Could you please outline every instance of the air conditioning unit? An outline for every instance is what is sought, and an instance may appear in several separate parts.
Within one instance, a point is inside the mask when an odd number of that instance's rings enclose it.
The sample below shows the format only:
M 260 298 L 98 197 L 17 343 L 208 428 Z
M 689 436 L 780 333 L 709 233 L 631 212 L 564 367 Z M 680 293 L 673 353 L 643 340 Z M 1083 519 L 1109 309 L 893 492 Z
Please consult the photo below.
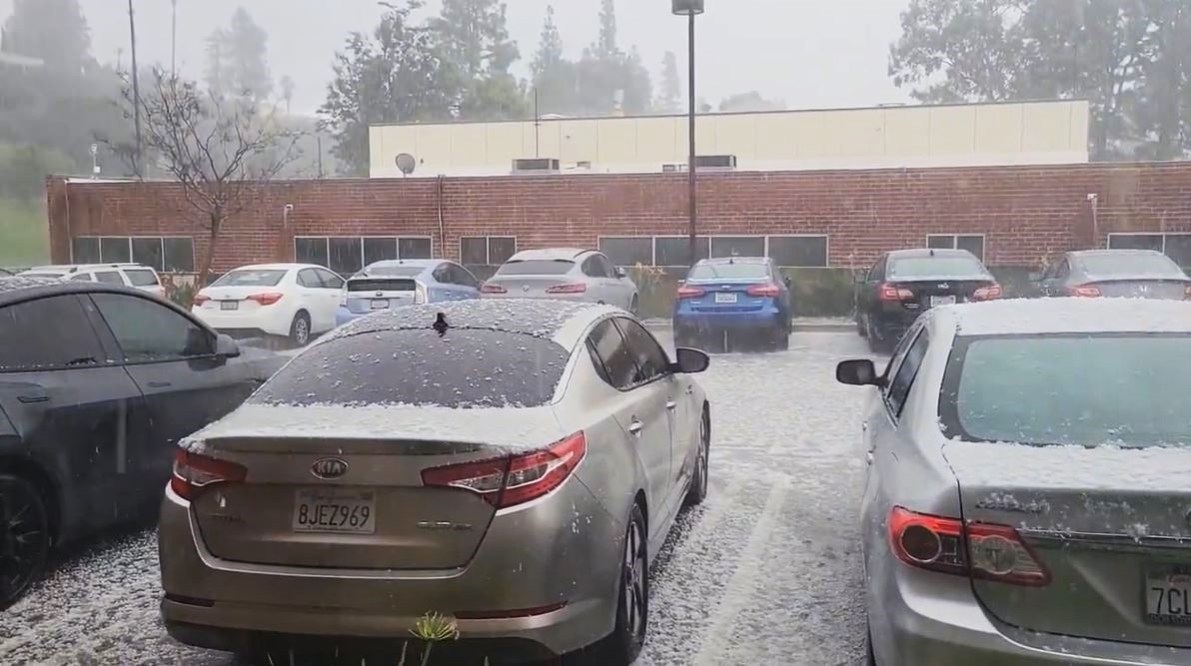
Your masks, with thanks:
M 737 167 L 737 157 L 734 155 L 704 155 L 702 156 L 696 156 L 695 161 L 696 166 L 699 171 L 734 171 Z
M 560 172 L 560 160 L 553 158 L 527 158 L 513 160 L 512 171 L 513 174 L 547 174 Z
M 663 173 L 680 173 L 688 171 L 686 164 L 663 164 L 662 169 Z

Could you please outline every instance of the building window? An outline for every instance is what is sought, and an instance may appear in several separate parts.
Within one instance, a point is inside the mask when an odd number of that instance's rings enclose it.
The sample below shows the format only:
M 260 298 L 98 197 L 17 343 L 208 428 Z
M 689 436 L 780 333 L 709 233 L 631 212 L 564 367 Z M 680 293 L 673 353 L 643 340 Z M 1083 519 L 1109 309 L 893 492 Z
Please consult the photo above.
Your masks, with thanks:
M 193 239 L 188 237 L 109 237 L 77 237 L 72 240 L 72 261 L 77 264 L 98 263 L 135 263 L 151 267 L 160 272 L 194 272 L 194 256 Z
M 296 262 L 324 266 L 341 275 L 349 276 L 358 272 L 368 265 L 377 261 L 399 259 L 432 259 L 432 240 L 427 237 L 294 237 Z
M 691 265 L 689 254 L 690 243 L 689 236 L 683 237 L 655 237 L 655 265 L 665 267 L 686 267 Z M 696 237 L 696 244 L 697 259 L 704 259 L 710 257 L 710 240 L 706 237 Z
M 654 259 L 653 237 L 604 237 L 599 239 L 599 248 L 616 266 L 625 267 L 632 267 L 639 264 L 653 265 Z
M 981 234 L 932 234 L 927 236 L 927 247 L 933 249 L 957 249 L 966 250 L 970 252 L 983 262 L 985 257 L 985 237 Z
M 1110 233 L 1108 237 L 1108 249 L 1137 249 L 1158 251 L 1165 254 L 1181 267 L 1186 268 L 1191 268 L 1191 233 Z
M 461 264 L 475 266 L 501 266 L 516 253 L 517 243 L 515 237 L 461 237 L 460 242 L 460 252 Z
M 788 267 L 828 267 L 828 238 L 825 234 L 816 236 L 771 236 L 767 237 L 768 255 L 777 266 Z
M 765 237 L 759 236 L 724 236 L 711 238 L 711 258 L 724 258 L 736 256 L 747 257 L 760 257 L 765 256 Z

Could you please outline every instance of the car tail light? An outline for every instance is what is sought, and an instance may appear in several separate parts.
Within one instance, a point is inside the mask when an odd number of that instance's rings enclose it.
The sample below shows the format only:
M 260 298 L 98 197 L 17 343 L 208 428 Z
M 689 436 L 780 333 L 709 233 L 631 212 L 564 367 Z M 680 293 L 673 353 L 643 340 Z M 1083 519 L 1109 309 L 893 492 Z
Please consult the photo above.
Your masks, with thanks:
M 426 286 L 418 282 L 415 286 L 415 293 L 414 304 L 424 304 L 429 302 L 428 293 Z
M 901 507 L 894 507 L 889 514 L 888 527 L 892 550 L 899 560 L 910 566 L 944 573 L 1026 586 L 1044 586 L 1050 583 L 1050 574 L 1013 527 L 976 522 L 965 524 L 958 519 L 916 513 Z
M 1185 287 L 1184 296 L 1185 300 L 1191 300 L 1191 285 L 1189 285 Z
M 994 284 L 989 286 L 979 288 L 974 291 L 972 296 L 973 300 L 980 301 L 992 300 L 1001 298 L 1003 294 L 1002 287 L 998 284 Z
M 421 475 L 425 486 L 456 488 L 477 493 L 498 509 L 518 505 L 545 495 L 561 485 L 579 465 L 586 453 L 586 440 L 583 432 L 579 432 L 544 449 L 511 457 L 448 466 L 424 470 Z
M 481 287 L 481 292 L 487 294 L 503 294 L 507 293 L 507 289 L 503 287 L 498 285 L 484 283 Z
M 780 294 L 780 289 L 776 284 L 768 283 L 764 284 L 754 285 L 747 288 L 747 295 L 759 297 L 778 297 Z
M 879 299 L 882 301 L 905 301 L 914 299 L 914 294 L 910 289 L 889 283 L 882 283 L 879 288 Z
M 677 298 L 684 299 L 700 298 L 705 295 L 705 290 L 703 288 L 691 286 L 681 286 L 677 291 Z
M 581 294 L 586 292 L 588 286 L 584 283 L 566 283 L 552 286 L 546 289 L 546 293 L 551 294 Z
M 178 449 L 176 453 L 170 485 L 175 494 L 185 499 L 193 499 L 201 489 L 216 484 L 242 481 L 246 478 L 247 470 L 241 465 Z
M 256 302 L 262 306 L 268 306 L 277 303 L 283 297 L 283 293 L 273 292 L 269 292 L 267 293 L 261 293 L 248 296 L 247 299 Z
M 1075 297 L 1100 297 L 1102 294 L 1101 290 L 1095 285 L 1079 285 L 1068 288 L 1068 295 Z
M 207 302 L 211 300 L 209 296 L 200 294 L 193 296 L 192 304 L 195 306 L 201 306 Z

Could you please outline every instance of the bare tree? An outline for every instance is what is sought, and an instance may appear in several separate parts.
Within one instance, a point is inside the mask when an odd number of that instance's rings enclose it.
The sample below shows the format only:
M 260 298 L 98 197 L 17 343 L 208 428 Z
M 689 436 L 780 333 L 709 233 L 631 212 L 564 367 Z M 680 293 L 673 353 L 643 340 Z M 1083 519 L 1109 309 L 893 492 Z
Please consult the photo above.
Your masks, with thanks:
M 302 134 L 285 127 L 271 110 L 267 112 L 250 100 L 224 98 L 203 90 L 193 81 L 184 80 L 161 69 L 154 69 L 147 91 L 142 89 L 140 99 L 144 148 L 157 167 L 181 186 L 191 219 L 208 234 L 208 243 L 198 270 L 199 287 L 206 284 L 221 231 L 228 222 L 251 207 L 264 187 L 299 156 L 298 144 Z M 128 118 L 133 117 L 136 104 L 130 81 L 126 75 L 122 93 L 121 107 Z M 137 158 L 134 147 L 116 146 L 116 151 L 134 162 Z

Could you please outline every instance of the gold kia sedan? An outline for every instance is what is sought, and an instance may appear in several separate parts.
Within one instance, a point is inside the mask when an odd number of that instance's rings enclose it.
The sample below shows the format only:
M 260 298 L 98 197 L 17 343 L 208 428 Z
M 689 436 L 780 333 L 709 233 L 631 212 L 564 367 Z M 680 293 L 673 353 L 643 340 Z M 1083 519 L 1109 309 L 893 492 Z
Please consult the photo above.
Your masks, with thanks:
M 600 664 L 628 664 L 640 653 L 648 626 L 648 568 L 683 506 L 699 503 L 707 493 L 711 411 L 703 390 L 688 375 L 706 370 L 709 358 L 699 350 L 679 349 L 673 361 L 651 333 L 627 311 L 595 304 L 503 300 L 402 307 L 352 322 L 295 358 L 239 409 L 182 442 L 162 508 L 159 536 L 164 621 L 171 636 L 190 645 L 260 656 L 282 646 L 332 647 L 339 656 L 358 645 L 385 645 L 415 656 L 428 647 L 410 634 L 427 612 L 441 614 L 460 640 L 433 645 L 436 654 L 494 664 L 549 659 L 579 651 L 599 655 Z

